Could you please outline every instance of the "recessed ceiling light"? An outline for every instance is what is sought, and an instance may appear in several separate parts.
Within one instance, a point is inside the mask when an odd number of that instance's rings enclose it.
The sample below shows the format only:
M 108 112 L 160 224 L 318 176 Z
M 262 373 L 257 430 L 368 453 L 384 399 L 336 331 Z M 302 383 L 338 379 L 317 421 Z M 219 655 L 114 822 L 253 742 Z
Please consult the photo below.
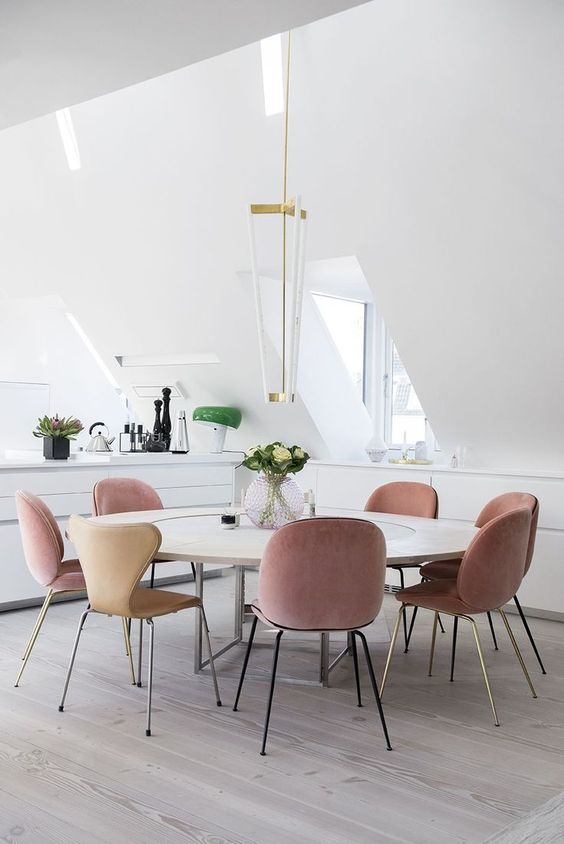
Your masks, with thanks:
M 282 47 L 282 38 L 281 33 L 262 40 L 261 41 L 262 72 L 264 92 L 265 114 L 269 116 L 284 112 L 284 89 Z

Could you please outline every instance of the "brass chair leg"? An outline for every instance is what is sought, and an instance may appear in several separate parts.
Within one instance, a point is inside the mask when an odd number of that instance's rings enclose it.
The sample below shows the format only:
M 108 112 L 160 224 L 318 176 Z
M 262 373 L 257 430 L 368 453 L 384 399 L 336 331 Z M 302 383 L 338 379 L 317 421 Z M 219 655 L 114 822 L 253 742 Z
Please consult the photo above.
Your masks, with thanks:
M 18 673 L 14 686 L 18 687 L 22 675 L 24 671 L 40 631 L 46 616 L 47 611 L 53 596 L 55 593 L 53 589 L 50 589 L 47 594 L 38 616 L 31 635 L 22 657 L 23 662 Z
M 498 610 L 503 620 L 506 629 L 514 649 L 515 653 L 520 664 L 533 697 L 534 698 L 538 698 L 523 658 L 512 631 L 505 613 L 503 609 L 499 608 Z
M 63 712 L 67 693 L 72 672 L 81 635 L 87 616 L 93 611 L 89 608 L 81 614 L 71 655 L 64 686 L 61 701 L 59 705 L 59 711 Z
M 126 650 L 126 655 L 129 660 L 130 669 L 132 685 L 136 685 L 136 680 L 133 662 L 132 652 L 129 631 L 128 624 L 128 620 L 123 616 L 122 622 L 124 638 Z
M 494 700 L 490 684 L 486 665 L 479 637 L 477 626 L 474 620 L 468 616 L 459 616 L 460 618 L 464 618 L 470 622 L 472 629 L 480 662 L 485 683 L 488 695 L 494 718 L 494 722 L 496 726 L 500 725 Z
M 431 644 L 429 661 L 428 676 L 432 676 L 433 663 L 436 639 L 437 629 L 438 624 L 439 616 L 438 612 L 434 612 L 434 617 Z
M 393 653 L 396 643 L 402 618 L 405 613 L 407 604 L 402 604 L 399 610 L 390 645 L 379 692 L 381 699 L 385 688 Z

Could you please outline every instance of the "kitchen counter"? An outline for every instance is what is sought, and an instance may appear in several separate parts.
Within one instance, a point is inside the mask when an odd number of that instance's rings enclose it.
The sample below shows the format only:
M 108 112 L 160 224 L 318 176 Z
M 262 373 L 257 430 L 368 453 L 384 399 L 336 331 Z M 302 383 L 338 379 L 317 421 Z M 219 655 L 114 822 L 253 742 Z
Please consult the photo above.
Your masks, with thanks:
M 115 452 L 109 453 L 95 454 L 87 452 L 78 452 L 71 455 L 68 460 L 47 460 L 41 456 L 40 452 L 34 453 L 16 452 L 13 457 L 5 457 L 0 460 L 0 471 L 9 471 L 21 469 L 67 469 L 91 467 L 150 465 L 168 465 L 221 464 L 238 465 L 244 457 L 243 452 L 203 453 L 173 454 L 169 452 L 141 452 L 133 454 Z

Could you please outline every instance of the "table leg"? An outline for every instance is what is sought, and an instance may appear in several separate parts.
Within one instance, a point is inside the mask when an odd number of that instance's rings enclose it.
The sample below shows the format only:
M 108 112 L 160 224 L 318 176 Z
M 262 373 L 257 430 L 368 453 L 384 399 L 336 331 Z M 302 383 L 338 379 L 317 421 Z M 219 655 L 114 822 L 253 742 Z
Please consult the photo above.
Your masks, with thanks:
M 319 683 L 326 687 L 329 685 L 329 654 L 330 634 L 326 632 L 320 634 L 320 664 Z
M 195 620 L 194 641 L 194 673 L 198 674 L 202 667 L 202 613 L 198 611 L 194 613 Z M 197 596 L 203 601 L 203 563 L 192 564 L 194 572 L 195 590 Z

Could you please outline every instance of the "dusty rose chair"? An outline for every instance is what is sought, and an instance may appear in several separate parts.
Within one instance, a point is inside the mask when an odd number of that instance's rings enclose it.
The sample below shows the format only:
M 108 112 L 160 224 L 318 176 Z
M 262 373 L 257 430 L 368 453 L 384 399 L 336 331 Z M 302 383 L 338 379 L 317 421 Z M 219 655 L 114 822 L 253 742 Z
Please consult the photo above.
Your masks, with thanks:
M 23 662 L 21 666 L 15 684 L 17 688 L 46 616 L 50 604 L 55 594 L 85 591 L 86 585 L 80 564 L 77 559 L 63 560 L 64 550 L 63 539 L 58 525 L 51 511 L 41 499 L 29 492 L 20 490 L 16 492 L 16 506 L 25 558 L 29 569 L 36 581 L 47 589 L 47 594 L 22 657 Z M 130 659 L 133 683 L 134 679 L 128 632 L 124 625 L 124 634 L 126 645 L 126 652 Z
M 539 515 L 539 503 L 537 498 L 531 494 L 518 492 L 508 492 L 500 495 L 491 500 L 481 511 L 475 522 L 476 527 L 480 528 L 497 516 L 522 507 L 528 508 L 531 513 L 531 525 L 524 574 L 528 572 L 533 558 Z M 434 561 L 421 566 L 420 575 L 427 580 L 451 579 L 456 578 L 462 560 L 454 560 Z M 513 595 L 513 599 L 526 632 L 542 672 L 546 674 L 545 668 L 533 636 L 517 596 Z M 498 648 L 491 614 L 487 614 L 495 650 Z M 453 634 L 453 646 L 451 680 L 453 675 L 456 644 L 456 619 Z
M 374 512 L 403 515 L 434 519 L 438 518 L 438 496 L 436 490 L 427 483 L 398 481 L 385 484 L 379 487 L 370 495 L 364 509 L 368 512 Z M 420 563 L 407 563 L 399 565 L 389 566 L 399 573 L 401 590 L 405 588 L 405 582 L 403 569 L 417 567 Z M 407 617 L 403 615 L 405 652 L 408 651 L 410 634 L 407 628 Z M 444 633 L 443 623 L 439 620 Z
M 380 610 L 383 598 L 386 558 L 385 539 L 380 529 L 372 523 L 358 519 L 316 518 L 291 523 L 279 529 L 268 542 L 259 569 L 259 599 L 251 604 L 254 617 L 233 710 L 237 710 L 258 620 L 278 630 L 275 644 L 270 689 L 262 741 L 261 756 L 265 753 L 281 637 L 286 630 L 316 632 L 347 631 L 350 635 L 355 675 L 358 706 L 362 705 L 359 680 L 356 636 L 361 639 L 388 751 L 391 747 L 366 639 L 360 629 L 372 623 Z
M 416 606 L 434 611 L 434 619 L 429 667 L 431 677 L 437 626 L 437 617 L 439 612 L 467 620 L 471 625 L 495 724 L 500 726 L 474 615 L 496 610 L 500 613 L 512 644 L 533 696 L 536 694 L 503 608 L 517 591 L 524 575 L 531 528 L 531 511 L 527 506 L 498 516 L 482 527 L 473 539 L 460 563 L 457 578 L 423 582 L 396 593 L 396 598 L 401 604 L 391 642 L 380 691 L 382 695 L 385 686 L 402 616 L 408 606 Z

